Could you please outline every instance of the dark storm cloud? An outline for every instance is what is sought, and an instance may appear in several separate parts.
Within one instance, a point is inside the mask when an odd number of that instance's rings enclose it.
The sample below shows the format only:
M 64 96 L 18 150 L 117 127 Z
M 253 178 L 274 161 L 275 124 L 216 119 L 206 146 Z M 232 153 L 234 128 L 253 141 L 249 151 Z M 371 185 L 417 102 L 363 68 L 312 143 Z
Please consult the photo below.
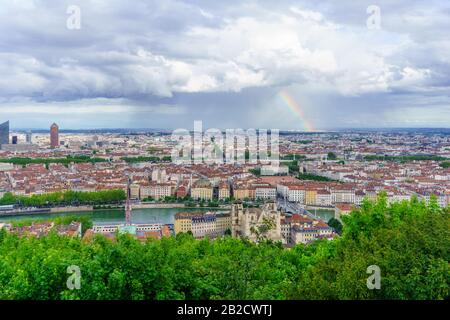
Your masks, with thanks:
M 318 128 L 373 125 L 396 126 L 416 124 L 423 126 L 449 123 L 450 53 L 450 4 L 445 1 L 376 1 L 381 10 L 381 30 L 369 30 L 366 26 L 367 8 L 373 1 L 312 2 L 308 1 L 118 1 L 61 1 L 32 0 L 28 1 L 5 1 L 0 8 L 0 118 L 12 118 L 13 126 L 22 127 L 43 123 L 50 117 L 71 126 L 124 126 L 149 127 L 171 127 L 189 126 L 193 120 L 201 119 L 211 127 L 273 127 L 302 129 L 305 121 L 294 116 L 277 94 L 282 90 L 289 92 L 302 108 L 305 115 Z M 66 29 L 67 6 L 77 4 L 81 10 L 81 30 Z

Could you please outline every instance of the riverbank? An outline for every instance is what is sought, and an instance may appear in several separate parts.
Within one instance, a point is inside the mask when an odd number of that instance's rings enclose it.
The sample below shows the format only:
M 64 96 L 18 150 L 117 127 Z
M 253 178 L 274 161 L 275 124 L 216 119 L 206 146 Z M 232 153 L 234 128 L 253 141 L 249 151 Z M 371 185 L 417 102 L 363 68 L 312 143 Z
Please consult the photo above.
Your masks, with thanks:
M 156 208 L 160 209 L 167 208 L 188 208 L 193 209 L 191 208 L 211 209 L 230 209 L 232 205 L 219 205 L 218 207 L 214 207 L 202 206 L 204 207 L 196 206 L 187 206 L 186 207 L 184 203 L 143 203 L 139 204 L 133 204 L 132 206 L 133 210 L 134 208 L 139 209 Z
M 69 213 L 76 212 L 80 213 L 85 212 L 90 212 L 94 210 L 92 206 L 67 206 L 63 207 L 41 208 L 27 208 L 16 210 L 6 211 L 0 212 L 0 217 L 17 216 L 25 215 L 28 216 L 45 213 L 51 214 L 54 213 Z
M 67 206 L 63 207 L 41 208 L 33 208 L 0 212 L 0 217 L 23 216 L 30 216 L 42 214 L 78 213 L 109 211 L 114 210 L 123 211 L 125 207 L 106 207 L 109 205 L 105 205 L 105 208 L 94 208 L 94 206 Z M 187 207 L 182 203 L 143 203 L 139 204 L 133 204 L 132 209 L 178 209 L 187 209 L 191 210 L 195 209 L 204 210 L 229 210 L 230 206 L 225 205 L 217 207 L 191 207 L 193 206 Z
M 60 207 L 50 208 L 50 213 L 57 213 L 76 212 L 85 212 L 94 211 L 93 206 L 66 206 L 64 207 Z
M 179 208 L 184 207 L 184 204 L 182 203 L 142 203 L 140 204 L 133 204 L 132 206 L 133 210 L 134 208 L 138 209 L 157 208 L 159 209 L 164 208 Z
M 112 225 L 125 223 L 125 211 L 122 209 L 111 209 L 107 210 L 98 210 L 78 212 L 41 212 L 33 214 L 18 214 L 10 216 L 0 216 L 0 223 L 8 223 L 12 221 L 29 220 L 39 220 L 52 219 L 59 216 L 63 217 L 70 216 L 75 218 L 76 216 L 84 217 L 88 216 L 94 225 Z M 155 208 L 133 209 L 132 216 L 132 222 L 138 224 L 160 223 L 167 224 L 173 224 L 175 220 L 175 215 L 180 212 L 204 212 L 211 211 L 215 212 L 225 210 L 218 208 L 195 208 L 180 207 L 176 208 Z

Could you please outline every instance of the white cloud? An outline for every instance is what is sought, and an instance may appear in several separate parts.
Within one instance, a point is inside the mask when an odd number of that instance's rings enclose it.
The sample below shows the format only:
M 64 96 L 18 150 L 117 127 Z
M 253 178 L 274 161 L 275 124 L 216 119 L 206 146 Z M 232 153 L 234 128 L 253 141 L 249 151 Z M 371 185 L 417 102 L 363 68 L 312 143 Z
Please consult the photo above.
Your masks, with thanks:
M 129 35 L 129 47 L 120 47 L 112 42 L 113 47 L 106 50 L 94 47 L 80 48 L 80 52 L 74 51 L 56 56 L 56 60 L 22 54 L 18 60 L 16 53 L 4 53 L 0 67 L 9 80 L 2 80 L 1 92 L 5 95 L 20 95 L 31 96 L 37 92 L 47 99 L 75 98 L 111 96 L 116 97 L 129 97 L 142 94 L 170 97 L 176 92 L 238 91 L 250 87 L 275 86 L 308 82 L 327 90 L 334 89 L 345 95 L 387 90 L 392 86 L 399 88 L 404 84 L 410 86 L 423 79 L 408 73 L 413 67 L 398 73 L 406 79 L 397 79 L 398 74 L 392 77 L 393 65 L 386 61 L 386 57 L 372 47 L 364 27 L 343 28 L 325 17 L 320 12 L 293 7 L 289 7 L 276 11 L 260 9 L 255 17 L 245 15 L 228 18 L 226 22 L 217 26 L 195 25 L 178 34 L 173 44 L 181 49 L 182 55 L 176 55 L 172 52 L 156 53 L 153 48 L 138 44 L 140 37 L 136 35 Z M 161 37 L 157 40 L 163 48 L 175 39 Z M 188 56 L 184 56 L 182 49 L 189 46 Z M 201 16 L 213 17 L 200 9 Z M 95 30 L 101 30 L 100 26 L 95 26 Z
M 119 114 L 124 107 L 129 112 L 143 112 L 138 108 L 131 108 L 133 104 L 141 106 L 142 101 L 149 100 L 148 110 L 165 110 L 164 103 L 185 106 L 182 96 L 200 94 L 211 95 L 205 105 L 221 105 L 219 94 L 227 93 L 231 95 L 259 89 L 274 93 L 280 88 L 292 87 L 301 92 L 311 92 L 310 106 L 318 109 L 322 96 L 357 97 L 367 95 L 411 92 L 432 95 L 445 95 L 449 86 L 450 61 L 447 52 L 450 47 L 447 32 L 450 23 L 448 5 L 437 1 L 435 9 L 415 1 L 412 5 L 403 0 L 394 5 L 382 0 L 382 30 L 368 30 L 365 22 L 366 10 L 349 1 L 323 5 L 304 1 L 257 2 L 207 2 L 201 6 L 185 1 L 152 1 L 136 0 L 131 6 L 128 2 L 117 0 L 106 1 L 78 0 L 82 15 L 82 29 L 74 32 L 65 28 L 66 8 L 70 1 L 53 2 L 45 0 L 7 2 L 0 7 L 0 30 L 8 30 L 0 34 L 0 99 L 0 109 L 13 108 L 20 112 L 34 108 L 45 111 L 44 102 L 50 105 L 49 113 L 63 107 L 88 113 L 103 108 Z M 242 113 L 249 102 L 244 98 L 229 106 Z M 12 103 L 23 98 L 30 103 L 26 106 Z M 98 99 L 104 99 L 104 106 L 96 105 Z M 75 105 L 71 102 L 81 102 L 89 106 Z M 259 101 L 259 97 L 249 101 Z
M 29 99 L 21 99 L 13 101 L 0 101 L 3 107 L 0 110 L 0 115 L 6 115 L 11 114 L 12 109 L 15 115 L 23 114 L 28 116 L 34 114 L 59 115 L 63 116 L 78 115 L 83 115 L 87 116 L 92 115 L 138 113 L 150 113 L 164 115 L 180 115 L 186 113 L 186 108 L 182 106 L 178 105 L 161 104 L 155 105 L 148 104 L 140 106 L 133 105 L 126 99 L 104 99 L 84 99 L 68 102 L 55 102 L 37 103 Z

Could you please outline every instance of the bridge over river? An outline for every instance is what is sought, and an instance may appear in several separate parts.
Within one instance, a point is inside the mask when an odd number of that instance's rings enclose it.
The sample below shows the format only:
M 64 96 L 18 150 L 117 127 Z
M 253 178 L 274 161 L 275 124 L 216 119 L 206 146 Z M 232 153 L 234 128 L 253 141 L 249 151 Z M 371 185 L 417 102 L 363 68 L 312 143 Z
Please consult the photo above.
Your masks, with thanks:
M 329 218 L 335 217 L 334 213 L 334 209 L 329 208 L 322 208 L 306 209 L 305 205 L 293 202 L 286 201 L 283 199 L 279 199 L 277 202 L 278 208 L 282 210 L 287 213 L 295 214 L 303 214 L 308 216 L 313 219 L 319 219 L 323 221 L 328 222 Z

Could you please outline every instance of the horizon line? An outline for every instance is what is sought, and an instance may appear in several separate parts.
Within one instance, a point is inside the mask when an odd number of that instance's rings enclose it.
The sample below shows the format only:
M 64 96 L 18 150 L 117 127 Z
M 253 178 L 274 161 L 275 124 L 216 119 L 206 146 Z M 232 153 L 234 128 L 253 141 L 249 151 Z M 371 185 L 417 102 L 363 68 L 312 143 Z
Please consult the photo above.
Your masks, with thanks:
M 348 130 L 403 130 L 407 129 L 412 130 L 450 130 L 450 127 L 427 127 L 423 126 L 419 127 L 411 127 L 394 126 L 390 127 L 345 127 L 323 128 L 318 128 L 314 131 L 310 131 L 303 129 L 297 129 L 291 128 L 287 129 L 269 128 L 263 128 L 249 127 L 245 128 L 241 127 L 231 128 L 218 128 L 219 130 L 236 129 L 241 129 L 246 130 L 250 129 L 263 130 L 278 130 L 281 132 L 291 131 L 294 132 L 315 133 Z M 62 128 L 60 127 L 59 131 L 92 131 L 99 130 L 103 131 L 110 130 L 131 130 L 135 131 L 142 130 L 162 131 L 175 130 L 180 128 L 166 128 L 144 127 L 140 128 L 138 127 L 134 128 L 130 127 L 103 127 L 81 128 Z M 13 128 L 10 127 L 10 131 L 34 131 L 49 131 L 51 127 L 47 128 L 33 128 L 29 127 Z M 187 129 L 190 131 L 195 131 L 192 129 Z M 205 128 L 206 130 L 210 128 Z

